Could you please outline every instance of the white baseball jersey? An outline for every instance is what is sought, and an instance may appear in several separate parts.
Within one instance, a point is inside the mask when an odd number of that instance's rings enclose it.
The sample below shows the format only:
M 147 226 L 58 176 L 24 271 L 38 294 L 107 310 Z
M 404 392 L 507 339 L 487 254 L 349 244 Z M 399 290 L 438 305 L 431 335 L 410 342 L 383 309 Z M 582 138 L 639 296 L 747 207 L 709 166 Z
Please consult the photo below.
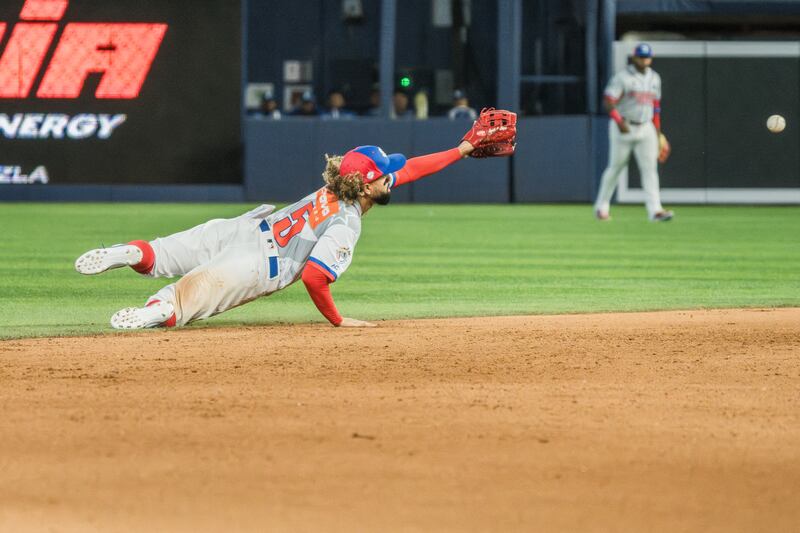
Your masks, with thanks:
M 658 73 L 648 67 L 643 75 L 631 64 L 627 68 L 616 73 L 609 82 L 605 90 L 604 95 L 616 102 L 617 110 L 627 121 L 635 123 L 643 123 L 651 121 L 653 117 L 653 101 L 661 99 L 661 79 Z
M 323 188 L 272 214 L 266 219 L 272 230 L 277 245 L 280 265 L 280 278 L 279 289 L 288 286 L 301 276 L 306 262 L 311 261 L 322 267 L 334 280 L 347 270 L 352 260 L 354 249 L 361 232 L 361 209 L 358 203 L 349 204 L 338 200 L 334 194 Z

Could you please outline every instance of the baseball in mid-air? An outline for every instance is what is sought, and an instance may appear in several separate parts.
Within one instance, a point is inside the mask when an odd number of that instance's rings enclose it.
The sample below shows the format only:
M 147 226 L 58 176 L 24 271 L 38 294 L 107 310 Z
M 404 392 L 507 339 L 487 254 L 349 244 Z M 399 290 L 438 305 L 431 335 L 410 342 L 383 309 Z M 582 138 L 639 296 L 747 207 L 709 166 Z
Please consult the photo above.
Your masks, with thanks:
M 766 124 L 768 129 L 774 133 L 778 133 L 782 132 L 785 128 L 786 122 L 783 116 L 775 114 L 770 116 L 767 120 Z

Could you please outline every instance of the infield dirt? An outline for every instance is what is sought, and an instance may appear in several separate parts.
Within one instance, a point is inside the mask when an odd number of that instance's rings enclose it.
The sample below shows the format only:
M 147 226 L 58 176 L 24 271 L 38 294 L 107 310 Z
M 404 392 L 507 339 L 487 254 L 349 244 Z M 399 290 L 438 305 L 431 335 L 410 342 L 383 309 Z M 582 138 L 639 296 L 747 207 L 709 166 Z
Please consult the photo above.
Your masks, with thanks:
M 796 531 L 800 520 L 800 308 L 487 318 L 382 322 L 373 330 L 339 330 L 321 324 L 230 329 L 200 328 L 83 338 L 0 341 L 0 531 L 233 531 Z

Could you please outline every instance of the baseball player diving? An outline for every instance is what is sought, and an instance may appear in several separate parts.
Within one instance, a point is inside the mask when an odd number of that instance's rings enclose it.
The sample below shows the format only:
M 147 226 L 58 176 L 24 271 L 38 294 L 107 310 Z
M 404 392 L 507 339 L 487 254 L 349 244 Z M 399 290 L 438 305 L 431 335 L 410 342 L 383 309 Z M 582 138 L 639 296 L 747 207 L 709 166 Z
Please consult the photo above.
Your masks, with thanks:
M 670 147 L 666 138 L 661 132 L 660 111 L 661 89 L 661 77 L 651 67 L 653 53 L 650 45 L 641 42 L 636 48 L 627 68 L 616 73 L 609 82 L 604 92 L 605 106 L 612 120 L 609 124 L 609 139 L 610 149 L 608 166 L 604 171 L 594 207 L 595 217 L 600 220 L 610 220 L 610 202 L 618 183 L 620 173 L 627 167 L 632 151 L 635 156 L 641 176 L 642 187 L 645 193 L 645 204 L 650 221 L 670 221 L 675 213 L 665 210 L 660 202 L 659 180 L 657 169 L 658 162 L 664 162 L 669 155 Z
M 387 154 L 377 146 L 359 146 L 340 156 L 327 156 L 323 177 L 325 185 L 297 202 L 276 211 L 274 206 L 265 204 L 235 218 L 211 220 L 188 230 L 149 241 L 139 240 L 86 252 L 75 261 L 75 268 L 80 274 L 91 275 L 126 266 L 143 275 L 153 277 L 182 277 L 148 298 L 144 306 L 123 308 L 111 317 L 111 327 L 118 329 L 132 329 L 179 326 L 210 317 L 285 288 L 301 278 L 314 304 L 331 324 L 338 327 L 372 327 L 373 323 L 340 316 L 328 287 L 349 268 L 361 230 L 361 219 L 374 205 L 388 205 L 393 189 L 437 172 L 465 157 L 490 157 L 512 155 L 515 146 L 516 116 L 513 112 L 485 109 L 456 148 L 406 160 L 402 154 Z

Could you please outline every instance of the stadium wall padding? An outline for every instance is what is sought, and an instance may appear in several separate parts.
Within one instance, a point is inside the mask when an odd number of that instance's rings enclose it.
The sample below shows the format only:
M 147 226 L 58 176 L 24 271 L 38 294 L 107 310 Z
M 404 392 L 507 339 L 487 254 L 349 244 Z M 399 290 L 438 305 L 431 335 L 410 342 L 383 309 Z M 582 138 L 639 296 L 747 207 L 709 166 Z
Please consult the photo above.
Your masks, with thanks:
M 667 162 L 658 167 L 662 197 L 667 202 L 679 201 L 696 203 L 715 202 L 711 195 L 723 191 L 728 194 L 724 200 L 748 204 L 757 192 L 774 195 L 767 201 L 779 203 L 795 202 L 800 185 L 800 130 L 795 126 L 800 115 L 800 45 L 796 41 L 778 42 L 656 42 L 654 68 L 661 76 L 663 84 L 662 109 L 662 128 L 672 144 L 672 154 Z M 787 129 L 778 135 L 766 129 L 766 119 L 773 114 L 782 114 L 787 120 Z M 640 174 L 632 158 L 628 174 L 628 189 L 641 191 Z M 617 43 L 618 66 L 628 44 Z M 604 154 L 597 162 L 605 166 L 608 157 Z M 622 201 L 640 201 L 638 195 Z
M 0 185 L 0 202 L 200 202 L 244 202 L 243 188 L 238 185 L 80 185 L 37 185 Z
M 455 147 L 469 126 L 469 122 L 432 119 L 425 121 L 393 121 L 377 119 L 363 119 L 355 121 L 326 121 L 311 119 L 289 119 L 271 121 L 249 118 L 244 123 L 245 152 L 244 185 L 0 185 L 0 201 L 217 201 L 232 202 L 293 201 L 321 186 L 325 154 L 341 154 L 353 147 L 364 144 L 377 144 L 390 151 L 403 153 L 411 157 Z M 582 116 L 520 118 L 517 150 L 514 157 L 460 162 L 436 175 L 396 190 L 392 202 L 494 203 L 519 202 L 591 202 L 596 184 L 595 152 L 608 152 L 604 118 L 592 119 Z
M 778 58 L 772 57 L 660 57 L 655 67 L 662 77 L 665 93 L 662 126 L 672 145 L 673 151 L 668 163 L 659 167 L 662 188 L 795 188 L 800 187 L 800 130 L 790 127 L 779 135 L 769 132 L 765 126 L 766 117 L 774 113 L 781 113 L 792 123 L 800 113 L 800 61 L 797 57 Z M 630 187 L 641 187 L 638 169 L 632 162 L 629 172 Z
M 595 142 L 606 142 L 592 133 L 595 121 L 583 116 L 520 119 L 517 153 L 512 159 L 501 158 L 460 162 L 436 175 L 396 190 L 392 201 L 468 203 L 545 202 L 582 202 L 591 200 L 596 179 L 594 165 Z M 272 121 L 247 119 L 245 125 L 245 197 L 252 201 L 268 200 L 289 201 L 296 199 L 320 186 L 325 153 L 340 154 L 355 146 L 369 144 L 381 145 L 387 152 L 401 152 L 410 157 L 448 149 L 456 145 L 469 126 L 469 122 L 432 119 L 425 121 L 392 121 L 376 119 L 354 121 L 322 121 L 303 119 Z
M 513 162 L 513 172 L 514 200 L 520 202 L 583 202 L 592 200 L 594 180 L 592 120 L 586 116 L 575 116 L 571 117 L 544 117 L 518 121 L 518 143 Z

